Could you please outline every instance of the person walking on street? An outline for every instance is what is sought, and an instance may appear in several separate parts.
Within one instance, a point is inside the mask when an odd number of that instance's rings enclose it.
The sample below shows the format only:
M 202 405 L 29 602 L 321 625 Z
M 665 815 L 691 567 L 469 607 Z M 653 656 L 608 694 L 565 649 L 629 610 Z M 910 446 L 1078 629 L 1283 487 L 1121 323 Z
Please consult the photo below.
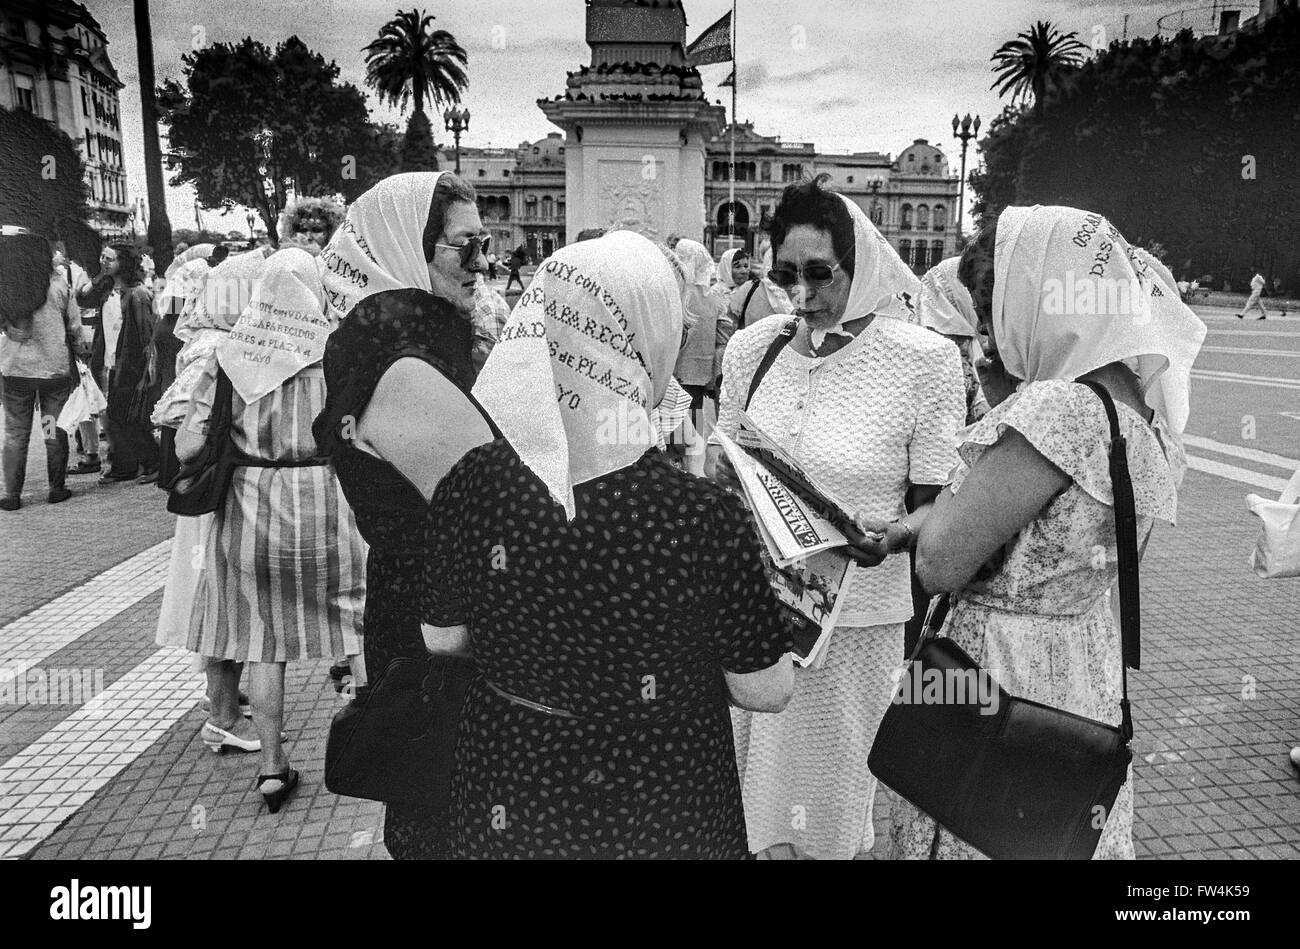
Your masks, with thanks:
M 497 266 L 499 259 L 494 250 L 487 255 L 488 273 L 488 279 L 494 281 L 497 277 Z
M 508 293 L 513 283 L 518 282 L 521 292 L 525 289 L 520 275 L 520 269 L 527 258 L 524 248 L 521 246 L 514 251 L 509 260 L 509 274 L 506 286 L 504 292 Z
M 36 234 L 0 236 L 0 326 L 5 336 L 0 341 L 0 375 L 3 379 L 3 402 L 5 421 L 2 461 L 4 487 L 0 510 L 13 511 L 20 508 L 35 406 L 39 402 L 46 452 L 49 503 L 60 503 L 71 495 L 64 485 L 69 451 L 67 434 L 55 425 L 77 377 L 72 354 L 85 354 L 80 314 L 64 275 L 53 267 L 53 255 L 49 242 Z
M 1237 314 L 1238 319 L 1243 319 L 1245 313 L 1249 313 L 1253 309 L 1258 309 L 1261 315 L 1256 318 L 1262 320 L 1266 319 L 1267 313 L 1261 299 L 1266 283 L 1265 278 L 1257 272 L 1251 280 L 1251 293 L 1242 313 Z

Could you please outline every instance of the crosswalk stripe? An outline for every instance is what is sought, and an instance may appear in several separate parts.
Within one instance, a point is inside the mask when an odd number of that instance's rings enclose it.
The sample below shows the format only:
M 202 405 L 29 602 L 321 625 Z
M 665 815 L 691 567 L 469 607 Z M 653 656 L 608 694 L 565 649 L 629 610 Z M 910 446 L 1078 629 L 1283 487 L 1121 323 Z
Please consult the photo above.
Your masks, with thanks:
M 165 583 L 172 541 L 167 539 L 147 549 L 25 615 L 0 628 L 0 671 L 15 678 L 162 587 Z
M 1258 376 L 1222 371 L 1215 371 L 1199 369 L 1193 369 L 1191 373 L 1192 377 L 1215 381 L 1235 382 L 1245 384 L 1293 390 L 1300 390 L 1300 380 L 1287 379 L 1275 377 Z
M 193 655 L 179 648 L 164 648 L 146 659 L 104 691 L 0 766 L 0 858 L 19 858 L 39 844 L 190 711 L 205 694 L 204 678 L 193 670 Z
M 1186 433 L 1182 436 L 1185 447 L 1206 450 L 1272 466 L 1291 472 L 1300 469 L 1300 460 L 1287 457 L 1256 449 L 1226 444 L 1207 438 Z
M 1232 347 L 1224 346 L 1202 346 L 1200 352 L 1240 355 L 1256 355 L 1270 357 L 1300 358 L 1300 352 L 1288 350 L 1275 350 L 1264 348 Z
M 1262 474 L 1251 470 L 1188 454 L 1187 462 L 1190 469 L 1206 473 L 1279 494 L 1287 483 L 1288 479 Z

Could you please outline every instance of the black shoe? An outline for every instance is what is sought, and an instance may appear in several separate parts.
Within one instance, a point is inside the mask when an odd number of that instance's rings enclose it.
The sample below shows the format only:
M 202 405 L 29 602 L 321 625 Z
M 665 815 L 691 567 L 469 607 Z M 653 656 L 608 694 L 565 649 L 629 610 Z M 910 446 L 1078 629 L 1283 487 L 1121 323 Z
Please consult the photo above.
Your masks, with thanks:
M 123 482 L 132 481 L 136 478 L 136 474 L 117 474 L 111 471 L 104 474 L 98 479 L 98 483 L 102 485 L 114 484 Z
M 19 498 L 15 497 L 5 497 L 0 499 L 0 510 L 11 511 L 18 510 L 21 506 L 21 502 Z
M 300 776 L 298 771 L 291 768 L 276 774 L 262 774 L 258 776 L 257 783 L 258 789 L 265 801 L 269 812 L 275 814 L 298 786 Z M 268 781 L 278 781 L 282 784 L 279 789 L 269 792 L 261 790 L 261 786 Z
M 1259 320 L 1265 320 L 1266 318 L 1266 316 L 1261 316 L 1257 318 L 1257 322 Z
M 1239 319 L 1244 319 L 1243 314 L 1238 313 L 1236 316 Z
M 102 469 L 101 461 L 96 455 L 81 461 L 76 465 L 69 468 L 67 472 L 70 475 L 76 475 L 96 473 L 100 473 Z
M 329 670 L 329 677 L 335 681 L 341 681 L 352 674 L 350 662 L 344 661 L 331 666 Z
M 53 504 L 61 503 L 72 496 L 72 492 L 66 488 L 52 489 L 48 495 L 48 503 Z

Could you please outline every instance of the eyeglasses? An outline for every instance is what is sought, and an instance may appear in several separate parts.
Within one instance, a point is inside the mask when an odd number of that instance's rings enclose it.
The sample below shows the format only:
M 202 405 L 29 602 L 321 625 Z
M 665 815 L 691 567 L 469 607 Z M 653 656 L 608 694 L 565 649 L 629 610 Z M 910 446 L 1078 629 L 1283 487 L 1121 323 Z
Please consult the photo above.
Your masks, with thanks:
M 460 252 L 460 264 L 462 268 L 468 270 L 480 254 L 487 255 L 491 242 L 491 235 L 480 235 L 469 238 L 464 244 L 454 245 L 437 243 L 435 247 L 456 250 Z
M 767 276 L 777 286 L 783 289 L 789 289 L 801 280 L 810 288 L 822 288 L 830 285 L 835 280 L 835 272 L 843 269 L 838 261 L 833 264 L 815 262 L 799 268 L 784 265 L 772 268 Z

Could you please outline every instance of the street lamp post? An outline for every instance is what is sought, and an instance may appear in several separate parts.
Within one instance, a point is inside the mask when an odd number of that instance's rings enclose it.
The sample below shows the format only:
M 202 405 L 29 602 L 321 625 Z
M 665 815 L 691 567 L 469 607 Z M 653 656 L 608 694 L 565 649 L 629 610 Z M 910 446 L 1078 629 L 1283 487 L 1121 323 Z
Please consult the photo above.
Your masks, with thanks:
M 444 113 L 444 120 L 447 131 L 453 135 L 455 144 L 456 174 L 461 174 L 460 155 L 460 135 L 469 129 L 470 113 L 468 109 L 459 109 L 453 106 L 447 108 Z
M 869 185 L 869 189 L 873 196 L 871 216 L 872 223 L 878 225 L 882 223 L 878 214 L 879 208 L 879 195 L 882 185 L 882 181 L 878 178 L 873 178 Z
M 968 113 L 961 119 L 954 115 L 952 123 L 954 137 L 960 140 L 962 144 L 961 175 L 958 202 L 957 233 L 959 245 L 962 239 L 963 232 L 962 228 L 965 194 L 966 158 L 969 141 L 978 136 L 981 123 L 981 118 L 977 114 L 972 121 L 972 116 Z

